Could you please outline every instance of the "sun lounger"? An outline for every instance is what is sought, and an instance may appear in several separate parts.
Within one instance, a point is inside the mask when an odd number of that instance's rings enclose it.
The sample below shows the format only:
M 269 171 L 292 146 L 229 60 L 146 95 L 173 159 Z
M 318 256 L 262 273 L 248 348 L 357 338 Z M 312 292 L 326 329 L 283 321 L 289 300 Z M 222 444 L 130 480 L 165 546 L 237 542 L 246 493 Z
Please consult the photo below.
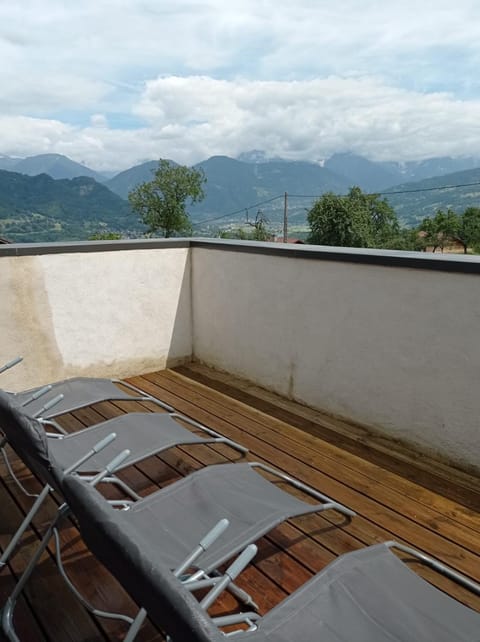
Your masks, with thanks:
M 197 422 L 175 413 L 134 413 L 123 415 L 77 432 L 66 435 L 45 432 L 45 423 L 30 417 L 24 408 L 19 407 L 11 397 L 0 391 L 0 430 L 6 435 L 0 445 L 2 449 L 8 442 L 18 455 L 45 485 L 31 510 L 12 540 L 0 557 L 0 568 L 5 564 L 20 538 L 52 488 L 56 488 L 56 480 L 50 473 L 53 460 L 60 471 L 65 471 L 75 464 L 75 471 L 85 474 L 102 471 L 112 458 L 112 453 L 104 450 L 92 453 L 93 449 L 111 435 L 116 435 L 116 449 L 127 449 L 131 452 L 118 469 L 122 469 L 175 446 L 225 443 L 243 454 L 247 449 Z M 134 491 L 116 476 L 109 475 L 106 480 L 116 484 L 129 496 L 137 500 L 141 499 Z M 202 434 L 197 436 L 178 422 L 185 422 Z M 83 463 L 82 459 L 87 452 L 90 456 Z
M 188 582 L 210 581 L 219 566 L 286 519 L 331 509 L 336 510 L 348 518 L 354 515 L 352 511 L 319 492 L 280 472 L 258 463 L 233 463 L 208 466 L 136 502 L 131 502 L 126 510 L 119 511 L 131 532 L 137 532 L 143 555 L 152 560 L 157 560 L 173 571 L 187 575 Z M 33 468 L 40 462 L 42 467 L 48 466 L 49 473 L 53 478 L 50 484 L 57 486 L 62 472 L 53 456 L 45 453 L 45 443 L 33 457 L 28 458 Z M 9 636 L 12 626 L 11 621 L 15 602 L 41 553 L 37 550 L 8 603 L 4 629 Z M 229 523 L 228 533 L 219 534 L 214 544 L 205 550 L 197 545 L 213 525 L 226 518 Z M 259 470 L 308 495 L 311 501 L 305 501 L 281 489 L 274 483 L 266 479 Z M 228 588 L 247 604 L 254 604 L 246 593 L 233 584 Z M 116 519 L 115 509 L 92 488 L 112 519 Z M 106 470 L 90 482 L 95 483 L 110 475 L 116 465 L 115 460 Z M 56 526 L 52 524 L 39 547 L 45 549 Z M 122 457 L 130 456 L 127 450 Z M 88 484 L 83 478 L 80 483 Z M 63 481 L 60 489 L 63 495 Z
M 19 405 L 26 408 L 30 415 L 50 420 L 61 415 L 104 401 L 128 401 L 151 402 L 170 412 L 175 411 L 172 407 L 135 386 L 117 379 L 96 378 L 88 377 L 76 377 L 55 382 L 18 392 L 3 391 L 13 399 Z M 17 357 L 0 367 L 0 374 L 14 367 L 23 361 L 22 357 Z
M 387 542 L 342 555 L 295 592 L 262 617 L 254 613 L 210 619 L 203 607 L 209 603 L 208 596 L 198 603 L 186 585 L 174 577 L 163 562 L 162 546 L 159 540 L 156 556 L 143 531 L 138 529 L 127 512 L 115 510 L 105 504 L 94 489 L 71 475 L 65 477 L 62 485 L 64 494 L 77 518 L 82 536 L 93 553 L 113 573 L 142 609 L 140 616 L 148 613 L 151 620 L 170 635 L 173 640 L 195 642 L 220 642 L 224 637 L 217 626 L 243 621 L 250 625 L 250 630 L 236 632 L 232 639 L 248 642 L 396 642 L 478 642 L 480 638 L 480 614 L 456 601 L 421 578 L 391 551 L 396 548 L 419 560 L 480 596 L 480 585 L 424 554 L 394 542 Z M 124 639 L 133 640 L 132 633 Z M 223 534 L 228 537 L 229 529 Z

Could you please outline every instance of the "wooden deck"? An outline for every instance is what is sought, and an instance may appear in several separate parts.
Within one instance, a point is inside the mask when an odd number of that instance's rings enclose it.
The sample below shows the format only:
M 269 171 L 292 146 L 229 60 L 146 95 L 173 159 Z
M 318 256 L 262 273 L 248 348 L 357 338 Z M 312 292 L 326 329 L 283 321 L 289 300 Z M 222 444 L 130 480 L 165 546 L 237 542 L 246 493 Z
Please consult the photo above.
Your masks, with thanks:
M 480 583 L 480 491 L 477 478 L 424 458 L 402 447 L 368 435 L 362 428 L 341 422 L 240 381 L 197 365 L 132 378 L 131 382 L 196 420 L 241 443 L 250 449 L 249 459 L 268 463 L 302 480 L 355 510 L 358 515 L 349 522 L 334 512 L 297 519 L 277 528 L 260 542 L 256 561 L 242 574 L 240 583 L 255 597 L 262 611 L 268 610 L 340 554 L 380 541 L 395 539 L 426 552 Z M 125 625 L 114 621 L 95 619 L 82 608 L 60 579 L 50 551 L 40 562 L 16 611 L 16 628 L 20 639 L 26 641 L 79 642 L 123 639 Z M 68 524 L 61 532 L 67 570 L 84 593 L 97 607 L 134 614 L 135 606 L 114 580 L 89 554 L 74 526 Z M 140 494 L 144 495 L 202 466 L 238 458 L 238 454 L 227 447 L 192 446 L 170 451 L 161 457 L 153 457 L 123 474 Z M 3 467 L 0 472 L 0 548 L 4 546 L 31 503 L 14 484 Z M 9 569 L 0 573 L 0 600 L 4 601 L 38 541 L 38 534 L 57 506 L 52 497 L 35 523 L 38 530 L 25 535 L 22 545 L 11 559 Z M 133 403 L 103 403 L 62 418 L 63 426 L 72 431 L 128 411 L 154 409 Z M 411 563 L 414 568 L 433 583 L 480 612 L 480 599 L 416 563 Z M 38 492 L 39 485 L 17 460 L 13 465 L 29 489 Z M 147 622 L 137 639 L 143 641 L 163 640 L 162 635 Z M 227 599 L 217 606 L 217 612 L 228 610 L 232 606 Z

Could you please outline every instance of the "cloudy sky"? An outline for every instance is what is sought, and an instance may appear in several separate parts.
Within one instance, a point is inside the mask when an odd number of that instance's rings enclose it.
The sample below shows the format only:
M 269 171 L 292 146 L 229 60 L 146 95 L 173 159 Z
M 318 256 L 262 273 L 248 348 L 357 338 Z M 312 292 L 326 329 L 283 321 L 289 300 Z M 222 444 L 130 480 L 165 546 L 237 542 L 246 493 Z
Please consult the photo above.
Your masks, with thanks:
M 95 169 L 122 169 L 146 160 L 167 157 L 188 165 L 216 154 L 234 156 L 256 148 L 288 159 L 321 160 L 336 152 L 352 151 L 376 160 L 409 160 L 446 155 L 480 155 L 480 3 L 476 0 L 341 0 L 297 0 L 291 3 L 280 0 L 115 0 L 0 0 L 0 155 L 21 156 L 51 152 L 64 154 Z

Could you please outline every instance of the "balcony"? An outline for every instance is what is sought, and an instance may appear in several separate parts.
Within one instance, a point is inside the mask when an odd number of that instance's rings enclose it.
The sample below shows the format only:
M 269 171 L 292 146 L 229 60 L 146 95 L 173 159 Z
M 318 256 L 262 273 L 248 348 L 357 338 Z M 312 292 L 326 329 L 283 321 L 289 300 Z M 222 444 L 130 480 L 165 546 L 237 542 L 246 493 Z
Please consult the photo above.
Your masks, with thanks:
M 480 264 L 476 257 L 448 257 L 368 251 L 193 240 L 179 240 L 36 246 L 7 246 L 0 248 L 0 292 L 2 300 L 0 362 L 21 353 L 26 361 L 2 377 L 2 387 L 15 390 L 74 375 L 122 376 L 193 418 L 250 447 L 252 459 L 265 461 L 305 481 L 354 509 L 359 515 L 347 524 L 334 515 L 300 518 L 281 527 L 262 540 L 255 564 L 241 577 L 245 587 L 260 598 L 260 609 L 267 610 L 341 553 L 386 539 L 397 539 L 429 553 L 480 582 L 480 495 L 478 484 L 478 367 L 480 363 L 478 275 Z M 123 626 L 90 618 L 64 588 L 50 556 L 44 556 L 15 618 L 21 640 L 122 640 Z M 68 570 L 98 607 L 132 611 L 132 604 L 114 581 L 90 558 L 73 526 L 63 532 Z M 200 466 L 225 460 L 231 453 L 207 446 L 175 450 L 128 470 L 129 479 L 143 495 Z M 29 505 L 2 469 L 0 489 L 1 548 Z M 109 403 L 64 417 L 65 426 L 72 430 L 132 409 L 133 404 Z M 34 546 L 34 535 L 29 533 L 7 572 L 0 574 L 0 592 L 3 600 Z M 465 603 L 480 611 L 479 600 L 416 564 L 416 570 Z M 141 631 L 140 640 L 164 639 L 149 625 Z M 53 509 L 53 500 L 36 523 L 39 530 Z M 36 484 L 24 470 L 23 478 L 32 490 Z

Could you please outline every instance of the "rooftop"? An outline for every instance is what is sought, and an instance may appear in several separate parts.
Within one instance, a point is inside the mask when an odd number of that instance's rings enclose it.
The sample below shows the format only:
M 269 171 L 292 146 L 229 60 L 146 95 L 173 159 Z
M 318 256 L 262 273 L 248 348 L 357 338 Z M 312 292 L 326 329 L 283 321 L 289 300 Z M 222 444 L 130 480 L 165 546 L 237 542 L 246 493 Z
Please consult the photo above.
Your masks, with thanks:
M 334 512 L 296 519 L 277 528 L 261 541 L 255 563 L 242 574 L 240 583 L 255 597 L 262 610 L 268 610 L 340 554 L 383 540 L 396 539 L 428 553 L 476 581 L 480 581 L 480 493 L 476 477 L 434 460 L 416 457 L 415 452 L 403 447 L 394 448 L 374 434 L 368 435 L 362 426 L 346 422 L 277 395 L 246 381 L 195 363 L 130 378 L 131 382 L 190 417 L 247 446 L 250 450 L 249 459 L 268 463 L 296 477 L 355 510 L 358 514 L 349 522 Z M 28 586 L 25 598 L 18 606 L 16 625 L 21 640 L 76 641 L 121 640 L 126 628 L 117 622 L 91 618 L 66 589 L 50 555 L 43 558 Z M 120 587 L 86 550 L 74 526 L 61 530 L 66 568 L 77 584 L 97 607 L 134 613 L 134 606 Z M 204 465 L 218 463 L 238 456 L 226 447 L 195 446 L 172 450 L 159 457 L 154 457 L 124 472 L 134 489 L 145 495 Z M 0 547 L 4 545 L 30 504 L 2 468 L 0 483 Z M 101 404 L 64 417 L 61 422 L 70 431 L 133 410 L 159 410 L 152 406 L 119 402 Z M 0 597 L 3 601 L 35 545 L 35 536 L 27 532 L 20 549 L 12 559 L 9 572 L 0 574 Z M 412 567 L 442 589 L 480 612 L 480 600 L 417 563 L 412 563 Z M 139 635 L 138 640 L 163 640 L 162 635 L 147 622 Z M 36 521 L 37 535 L 55 506 L 53 498 Z M 31 491 L 39 487 L 28 472 L 22 469 L 21 478 Z M 216 610 L 228 610 L 232 605 L 225 599 Z M 21 470 L 21 464 L 15 461 L 15 470 Z

